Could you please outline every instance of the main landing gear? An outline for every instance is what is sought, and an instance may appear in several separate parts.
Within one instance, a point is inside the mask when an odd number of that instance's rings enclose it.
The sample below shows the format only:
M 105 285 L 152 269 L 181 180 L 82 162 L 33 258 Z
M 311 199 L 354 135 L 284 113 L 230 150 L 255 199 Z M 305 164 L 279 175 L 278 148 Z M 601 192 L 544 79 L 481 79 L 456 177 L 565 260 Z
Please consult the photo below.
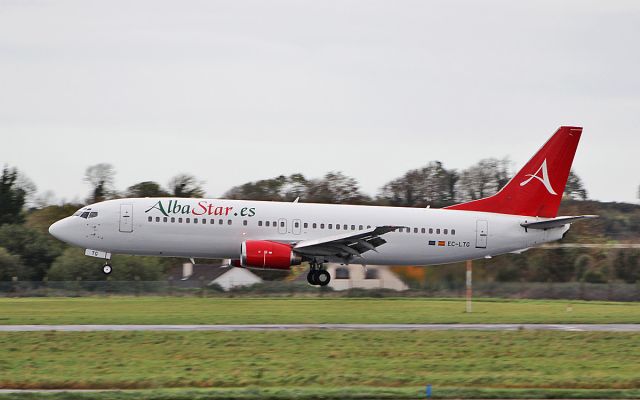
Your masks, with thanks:
M 307 275 L 307 280 L 309 284 L 314 285 L 324 286 L 328 285 L 331 279 L 330 274 L 325 270 L 321 264 L 312 263 L 310 266 L 310 269 Z
M 108 261 L 103 265 L 102 270 L 105 275 L 109 275 L 112 271 L 112 267 L 109 261 Z

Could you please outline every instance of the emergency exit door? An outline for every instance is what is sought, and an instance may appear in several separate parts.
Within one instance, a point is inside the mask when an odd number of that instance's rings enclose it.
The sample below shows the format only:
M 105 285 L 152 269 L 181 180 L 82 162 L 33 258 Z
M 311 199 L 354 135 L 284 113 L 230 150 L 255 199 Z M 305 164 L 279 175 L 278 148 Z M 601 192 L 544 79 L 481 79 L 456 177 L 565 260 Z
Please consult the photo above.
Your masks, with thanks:
M 133 232 L 132 213 L 132 204 L 123 204 L 120 206 L 120 210 L 119 231 L 122 232 Z
M 487 248 L 488 228 L 488 221 L 484 220 L 478 220 L 476 228 L 476 248 Z
M 298 235 L 301 233 L 302 225 L 301 220 L 297 219 L 295 219 L 291 222 L 293 222 L 292 226 L 292 230 L 293 234 Z
M 281 234 L 286 234 L 287 232 L 287 220 L 283 218 L 280 218 L 278 221 L 278 232 Z

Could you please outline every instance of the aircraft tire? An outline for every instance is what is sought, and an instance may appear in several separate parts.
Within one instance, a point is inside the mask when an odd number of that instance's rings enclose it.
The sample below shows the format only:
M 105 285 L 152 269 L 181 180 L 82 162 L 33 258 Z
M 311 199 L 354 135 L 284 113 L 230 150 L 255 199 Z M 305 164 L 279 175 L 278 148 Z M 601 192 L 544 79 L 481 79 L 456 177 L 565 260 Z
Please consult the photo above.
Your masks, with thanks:
M 112 268 L 110 264 L 105 264 L 102 268 L 102 270 L 105 275 L 109 275 L 112 271 Z
M 321 270 L 317 272 L 315 279 L 318 285 L 323 286 L 324 286 L 328 285 L 331 279 L 331 277 L 327 270 Z
M 307 280 L 310 285 L 318 285 L 317 279 L 317 275 L 316 271 L 312 270 L 308 272 L 307 276 Z

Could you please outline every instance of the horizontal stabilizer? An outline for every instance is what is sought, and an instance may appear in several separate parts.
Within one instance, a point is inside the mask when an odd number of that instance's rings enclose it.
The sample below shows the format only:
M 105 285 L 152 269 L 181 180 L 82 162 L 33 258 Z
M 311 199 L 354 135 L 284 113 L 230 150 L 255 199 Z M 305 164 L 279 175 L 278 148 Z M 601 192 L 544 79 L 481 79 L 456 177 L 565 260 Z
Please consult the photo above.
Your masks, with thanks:
M 547 220 L 534 222 L 527 222 L 519 224 L 523 227 L 530 229 L 547 229 L 559 227 L 575 222 L 576 220 L 588 218 L 597 218 L 597 215 L 583 215 L 579 216 L 569 216 L 559 217 Z

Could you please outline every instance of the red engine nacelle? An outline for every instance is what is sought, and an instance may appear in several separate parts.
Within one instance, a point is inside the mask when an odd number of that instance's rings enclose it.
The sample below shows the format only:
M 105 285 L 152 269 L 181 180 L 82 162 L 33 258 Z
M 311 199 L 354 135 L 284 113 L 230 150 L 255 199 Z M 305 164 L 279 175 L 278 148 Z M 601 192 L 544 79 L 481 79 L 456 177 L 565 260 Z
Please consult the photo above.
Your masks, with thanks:
M 302 263 L 302 258 L 293 252 L 291 246 L 286 244 L 276 242 L 268 241 L 247 240 L 241 244 L 241 251 L 240 264 L 242 267 L 271 269 L 284 269 L 288 270 L 293 265 L 298 265 Z

